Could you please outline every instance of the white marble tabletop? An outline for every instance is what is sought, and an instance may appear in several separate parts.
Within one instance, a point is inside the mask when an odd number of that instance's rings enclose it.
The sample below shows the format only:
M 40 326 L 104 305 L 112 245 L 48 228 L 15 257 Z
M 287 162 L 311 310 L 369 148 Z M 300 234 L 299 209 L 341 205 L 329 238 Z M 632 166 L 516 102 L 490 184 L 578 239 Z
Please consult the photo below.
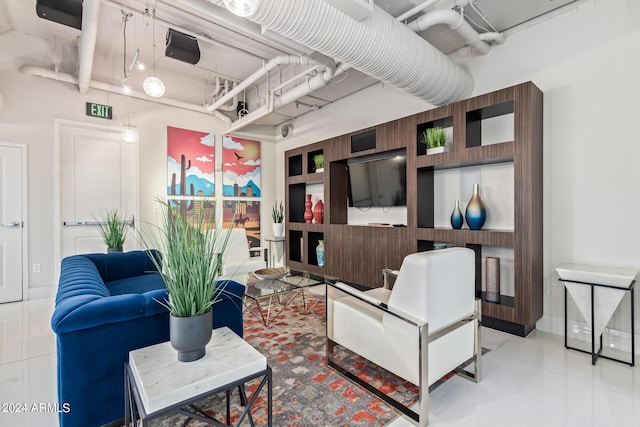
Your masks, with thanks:
M 264 371 L 267 367 L 266 357 L 259 352 L 228 328 L 213 329 L 213 335 L 206 349 L 206 354 L 203 358 L 193 362 L 180 362 L 177 358 L 177 351 L 167 342 L 129 352 L 129 365 L 146 412 L 150 414 L 206 392 L 226 385 L 250 375 Z
M 613 286 L 623 288 L 629 288 L 639 270 L 586 264 L 571 263 L 559 266 L 555 269 L 561 279 L 587 283 Z

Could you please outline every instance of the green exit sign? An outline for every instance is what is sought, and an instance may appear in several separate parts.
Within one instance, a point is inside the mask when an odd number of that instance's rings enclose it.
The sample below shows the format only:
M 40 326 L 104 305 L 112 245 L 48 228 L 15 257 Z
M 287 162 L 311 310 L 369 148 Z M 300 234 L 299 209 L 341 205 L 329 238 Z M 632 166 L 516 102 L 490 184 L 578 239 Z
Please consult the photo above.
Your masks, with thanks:
M 102 118 L 110 120 L 112 119 L 112 108 L 111 106 L 93 103 L 87 102 L 86 105 L 86 115 L 88 116 Z

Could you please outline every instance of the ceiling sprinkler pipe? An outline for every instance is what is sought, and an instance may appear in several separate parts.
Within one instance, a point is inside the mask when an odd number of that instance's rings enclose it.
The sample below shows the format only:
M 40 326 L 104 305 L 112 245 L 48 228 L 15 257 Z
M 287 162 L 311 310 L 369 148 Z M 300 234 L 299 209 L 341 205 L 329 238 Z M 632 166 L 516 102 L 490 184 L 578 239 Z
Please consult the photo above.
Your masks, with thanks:
M 86 94 L 89 88 L 89 84 L 91 80 L 94 56 L 98 31 L 98 24 L 101 4 L 101 0 L 87 0 L 83 2 L 82 23 L 82 32 L 79 39 L 78 50 L 79 63 L 78 74 L 78 86 L 80 94 Z
M 212 112 L 216 110 L 227 102 L 234 96 L 238 94 L 265 76 L 271 71 L 280 65 L 288 65 L 292 64 L 307 65 L 315 65 L 317 62 L 308 57 L 293 55 L 281 55 L 275 57 L 266 63 L 259 69 L 246 79 L 238 84 L 231 90 L 219 99 L 205 107 L 208 112 Z
M 238 94 L 236 94 L 228 104 L 224 104 L 217 108 L 220 110 L 227 111 L 235 111 L 237 106 L 238 98 Z M 232 80 L 225 79 L 224 85 L 224 89 L 222 94 L 223 96 L 227 93 L 233 89 L 234 83 Z M 235 82 L 235 86 L 239 83 Z
M 24 74 L 46 78 L 70 84 L 77 85 L 79 81 L 77 77 L 68 73 L 58 72 L 54 70 L 32 65 L 25 65 L 20 67 L 20 71 Z M 152 98 L 148 96 L 143 92 L 139 91 L 131 91 L 127 96 L 147 101 L 202 113 L 207 113 L 202 105 L 197 105 L 184 102 L 165 97 L 161 98 Z M 93 80 L 88 84 L 92 88 L 120 95 L 123 95 L 122 90 L 122 86 Z M 227 124 L 231 124 L 232 120 L 227 116 L 219 112 L 214 112 L 213 115 Z

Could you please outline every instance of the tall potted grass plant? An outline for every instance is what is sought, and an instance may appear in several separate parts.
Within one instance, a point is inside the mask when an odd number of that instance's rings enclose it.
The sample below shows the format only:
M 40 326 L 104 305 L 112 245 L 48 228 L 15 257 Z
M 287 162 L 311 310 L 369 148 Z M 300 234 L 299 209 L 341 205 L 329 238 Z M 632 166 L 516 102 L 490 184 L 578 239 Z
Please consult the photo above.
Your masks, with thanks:
M 206 213 L 205 208 L 188 220 L 167 202 L 159 200 L 163 213 L 161 225 L 143 234 L 143 242 L 149 249 L 153 248 L 158 249 L 160 253 L 149 251 L 150 256 L 161 275 L 167 288 L 167 300 L 158 302 L 167 308 L 170 314 L 170 340 L 173 347 L 178 351 L 178 361 L 188 362 L 200 359 L 205 355 L 206 347 L 212 335 L 212 310 L 224 291 L 224 282 L 217 281 L 223 253 L 226 247 L 231 229 L 222 230 L 222 227 L 210 228 L 210 219 L 213 214 Z

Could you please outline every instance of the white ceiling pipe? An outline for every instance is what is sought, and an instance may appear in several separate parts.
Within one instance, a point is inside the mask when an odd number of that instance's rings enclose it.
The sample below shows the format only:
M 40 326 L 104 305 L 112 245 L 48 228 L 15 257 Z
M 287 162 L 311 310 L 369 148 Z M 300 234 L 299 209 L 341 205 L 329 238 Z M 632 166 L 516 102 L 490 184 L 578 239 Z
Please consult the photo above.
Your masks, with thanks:
M 451 9 L 442 9 L 430 12 L 421 16 L 407 25 L 408 28 L 416 32 L 421 32 L 428 28 L 438 24 L 444 24 L 448 25 L 450 29 L 454 31 L 464 38 L 466 42 L 483 55 L 488 53 L 491 48 L 489 44 L 481 40 L 478 33 L 472 28 L 470 24 L 465 21 L 463 15 Z
M 210 94 L 209 97 L 213 98 L 217 96 L 220 92 L 222 88 L 219 76 L 216 76 L 215 79 L 215 85 L 213 90 Z
M 435 105 L 441 105 L 460 100 L 470 96 L 474 83 L 469 73 L 375 4 L 371 13 L 363 21 L 356 21 L 322 0 L 271 0 L 261 2 L 256 10 L 248 19 L 297 42 L 382 81 L 400 88 Z
M 97 39 L 98 29 L 98 23 L 101 3 L 100 0 L 87 0 L 83 2 L 82 23 L 82 32 L 79 40 L 78 51 L 79 60 L 78 77 L 78 86 L 80 94 L 86 94 L 89 88 L 89 84 L 91 80 L 95 48 Z
M 280 65 L 288 65 L 292 64 L 307 65 L 315 65 L 318 63 L 307 57 L 291 55 L 281 55 L 275 57 L 263 65 L 263 67 L 259 69 L 246 79 L 237 85 L 225 95 L 214 102 L 206 106 L 207 111 L 211 112 L 216 110 L 234 96 L 238 94 L 257 81 L 266 75 L 271 71 Z
M 88 84 L 92 88 L 124 96 L 128 96 L 139 99 L 165 105 L 203 113 L 207 113 L 203 105 L 197 105 L 165 97 L 159 98 L 153 98 L 148 96 L 143 92 L 133 90 L 128 94 L 122 94 L 122 86 L 93 80 Z M 23 74 L 42 77 L 74 85 L 78 85 L 78 77 L 68 73 L 57 72 L 53 70 L 37 66 L 25 65 L 19 68 Z M 219 112 L 213 112 L 214 116 L 228 124 L 232 122 L 229 117 Z
M 336 74 L 335 64 L 330 65 L 328 63 L 325 71 L 316 75 L 305 82 L 284 93 L 274 101 L 274 109 L 278 109 L 298 100 L 316 90 L 327 85 Z
M 235 111 L 237 106 L 238 98 L 238 94 L 236 94 L 228 104 L 225 104 L 218 107 L 218 110 L 229 111 Z M 222 93 L 222 97 L 233 88 L 234 82 L 236 86 L 239 83 L 226 79 L 225 78 L 224 88 Z
M 232 124 L 228 131 L 233 131 L 241 129 L 276 110 L 289 104 L 328 84 L 331 79 L 350 69 L 351 67 L 341 64 L 337 68 L 331 59 L 316 53 L 316 57 L 323 62 L 321 66 L 326 67 L 325 71 L 316 75 L 304 83 L 297 86 L 283 94 L 274 101 L 275 91 L 271 92 L 269 98 L 268 105 L 264 105 L 235 121 Z
M 503 44 L 506 40 L 506 37 L 504 33 L 494 32 L 489 32 L 480 34 L 479 35 L 480 40 L 487 42 L 495 42 L 499 44 Z
M 316 65 L 304 70 L 282 83 L 276 86 L 272 90 L 273 92 L 277 92 L 281 89 L 297 81 L 303 77 L 314 74 L 312 73 L 318 69 L 323 67 L 320 65 Z
M 418 5 L 406 12 L 397 17 L 396 16 L 396 20 L 401 21 L 401 22 L 412 17 L 421 12 L 425 9 L 438 2 L 440 0 L 427 0 L 422 3 L 423 4 Z

